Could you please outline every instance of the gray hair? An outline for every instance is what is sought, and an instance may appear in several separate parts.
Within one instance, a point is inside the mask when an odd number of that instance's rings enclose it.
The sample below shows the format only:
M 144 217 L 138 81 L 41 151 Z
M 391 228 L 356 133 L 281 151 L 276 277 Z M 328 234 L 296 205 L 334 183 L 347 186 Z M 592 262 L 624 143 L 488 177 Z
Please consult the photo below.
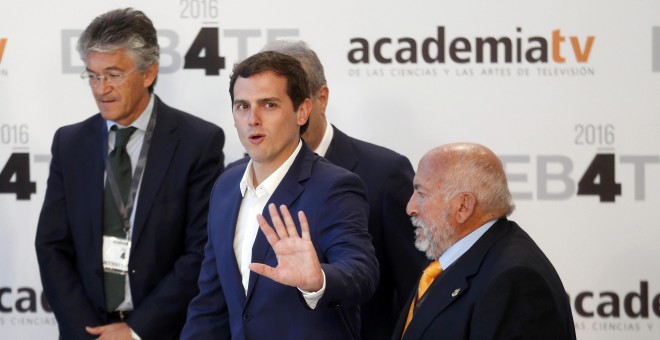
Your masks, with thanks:
M 311 94 L 314 95 L 322 86 L 327 84 L 323 67 L 316 53 L 303 41 L 279 40 L 274 40 L 269 42 L 263 47 L 261 51 L 273 51 L 282 53 L 290 56 L 300 61 L 307 74 Z
M 135 63 L 138 70 L 143 72 L 154 63 L 158 64 L 160 50 L 157 39 L 157 33 L 151 21 L 143 12 L 129 8 L 113 10 L 96 17 L 86 28 L 79 39 L 76 47 L 82 60 L 85 62 L 90 52 L 109 53 L 124 49 Z M 148 90 L 153 93 L 154 82 Z
M 515 205 L 508 187 L 507 179 L 499 158 L 496 162 L 488 161 L 487 153 L 492 151 L 482 146 L 477 146 L 476 150 L 468 146 L 471 150 L 466 152 L 462 151 L 457 152 L 452 171 L 446 175 L 442 190 L 446 200 L 450 199 L 462 192 L 469 192 L 475 195 L 478 203 L 483 211 L 487 213 L 494 212 L 502 212 L 508 216 L 514 211 Z

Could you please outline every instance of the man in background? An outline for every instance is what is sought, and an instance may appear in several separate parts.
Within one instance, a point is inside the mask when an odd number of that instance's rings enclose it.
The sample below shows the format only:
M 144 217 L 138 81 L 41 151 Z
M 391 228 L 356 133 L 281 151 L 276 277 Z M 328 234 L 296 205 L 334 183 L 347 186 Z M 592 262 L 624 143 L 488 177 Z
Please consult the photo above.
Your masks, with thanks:
M 100 112 L 85 121 L 58 129 L 54 136 L 48 186 L 36 233 L 36 248 L 43 288 L 57 320 L 61 339 L 178 339 L 190 300 L 197 294 L 197 281 L 205 244 L 208 204 L 212 183 L 223 170 L 224 132 L 215 125 L 168 106 L 153 92 L 159 68 L 159 48 L 156 31 L 150 19 L 142 12 L 128 8 L 108 12 L 94 19 L 78 40 L 78 50 L 86 67 L 81 76 L 89 85 Z
M 368 207 L 363 185 L 358 176 L 330 163 L 312 152 L 300 137 L 307 127 L 312 106 L 306 73 L 297 59 L 276 52 L 263 52 L 254 55 L 235 65 L 230 80 L 230 92 L 234 122 L 240 141 L 250 157 L 249 161 L 227 169 L 214 185 L 209 214 L 209 237 L 199 282 L 200 292 L 190 304 L 187 321 L 182 335 L 182 339 L 359 339 L 359 304 L 367 300 L 375 289 L 378 278 L 378 265 L 367 229 Z
M 415 278 L 428 262 L 421 253 L 415 249 L 413 229 L 405 210 L 406 203 L 412 192 L 412 180 L 414 172 L 409 160 L 405 157 L 391 150 L 350 137 L 328 122 L 325 114 L 329 98 L 329 90 L 322 65 L 316 53 L 301 41 L 289 41 L 277 40 L 267 44 L 262 50 L 276 51 L 292 56 L 301 62 L 309 78 L 311 97 L 313 103 L 309 127 L 302 137 L 311 149 L 331 162 L 360 176 L 366 186 L 369 205 L 369 230 L 379 263 L 380 277 L 376 291 L 370 300 L 361 305 L 361 333 L 363 339 L 385 339 L 390 337 L 405 300 L 415 285 Z
M 567 295 L 559 276 L 549 260 L 525 231 L 507 217 L 514 208 L 502 164 L 493 152 L 480 144 L 459 143 L 440 146 L 426 153 L 420 162 L 414 180 L 414 192 L 406 208 L 416 228 L 416 247 L 434 261 L 424 271 L 399 320 L 392 339 L 576 339 L 575 329 Z

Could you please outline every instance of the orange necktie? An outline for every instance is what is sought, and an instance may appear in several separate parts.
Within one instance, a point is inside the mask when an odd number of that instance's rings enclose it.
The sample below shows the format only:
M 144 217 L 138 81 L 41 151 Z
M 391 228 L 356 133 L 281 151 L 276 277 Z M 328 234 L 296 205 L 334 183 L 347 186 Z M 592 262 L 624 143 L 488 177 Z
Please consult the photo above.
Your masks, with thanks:
M 402 335 L 404 334 L 413 316 L 413 312 L 415 307 L 416 302 L 422 297 L 435 278 L 442 273 L 442 268 L 438 260 L 435 260 L 424 270 L 419 283 L 418 291 L 416 299 L 411 303 Z

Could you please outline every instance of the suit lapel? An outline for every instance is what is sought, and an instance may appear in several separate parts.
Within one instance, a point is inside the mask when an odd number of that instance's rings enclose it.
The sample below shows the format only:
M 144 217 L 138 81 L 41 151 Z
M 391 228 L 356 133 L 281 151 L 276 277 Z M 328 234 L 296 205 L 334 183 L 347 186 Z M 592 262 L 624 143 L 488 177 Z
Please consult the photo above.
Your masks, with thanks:
M 303 193 L 305 187 L 300 183 L 309 178 L 311 173 L 314 157 L 313 153 L 305 143 L 288 171 L 267 203 L 262 214 L 272 227 L 272 222 L 268 210 L 268 204 L 275 203 L 278 207 L 283 204 L 290 208 L 295 200 Z M 271 247 L 262 231 L 259 229 L 252 250 L 252 262 L 264 263 L 268 253 L 271 251 Z M 260 278 L 260 276 L 251 271 L 248 287 L 247 299 L 249 300 L 257 282 Z
M 156 97 L 153 111 L 157 112 L 157 121 L 154 130 L 151 144 L 147 159 L 147 163 L 142 177 L 142 181 L 140 186 L 138 202 L 135 207 L 140 209 L 136 211 L 132 237 L 133 243 L 137 243 L 157 195 L 173 158 L 179 139 L 177 132 L 177 123 L 169 108 Z
M 239 183 L 246 167 L 247 163 L 237 166 L 242 169 L 231 174 L 232 178 L 226 181 L 233 184 L 233 188 L 217 194 L 218 200 L 212 200 L 210 204 L 217 205 L 217 209 L 212 210 L 224 212 L 216 218 L 223 225 L 215 224 L 208 227 L 221 231 L 215 240 L 215 244 L 221 245 L 215 251 L 217 252 L 216 261 L 220 259 L 232 259 L 219 264 L 223 269 L 218 272 L 227 273 L 226 280 L 222 281 L 228 283 L 227 291 L 243 291 L 242 278 L 237 262 L 233 245 L 236 229 L 238 216 L 243 196 L 241 195 Z M 246 297 L 243 293 L 234 295 L 239 299 L 241 305 L 245 305 Z M 210 233 L 208 237 L 213 237 L 214 233 Z M 228 176 L 227 171 L 222 176 Z
M 415 310 L 414 315 L 403 339 L 416 339 L 421 337 L 425 330 L 439 314 L 443 313 L 453 302 L 457 300 L 470 289 L 470 278 L 477 275 L 480 270 L 484 259 L 490 249 L 507 231 L 507 221 L 504 217 L 497 222 L 464 254 L 437 278 L 433 281 L 426 294 L 422 297 L 422 301 Z M 407 304 L 408 309 L 411 304 Z
M 478 271 L 478 266 L 473 266 L 460 273 L 450 273 L 450 270 L 442 274 L 432 283 L 427 292 L 422 298 L 415 309 L 413 318 L 405 334 L 404 339 L 416 339 L 421 337 L 428 325 L 432 323 L 436 316 L 444 311 L 456 300 L 469 289 L 468 277 L 474 275 L 474 270 Z
M 89 204 L 88 209 L 82 209 L 87 214 L 92 235 L 92 241 L 95 246 L 91 247 L 96 251 L 99 258 L 102 256 L 101 251 L 103 228 L 103 208 L 104 186 L 104 177 L 105 169 L 104 165 L 105 157 L 108 153 L 108 133 L 105 121 L 99 114 L 97 119 L 92 122 L 92 128 L 88 130 L 84 140 L 80 140 L 80 159 L 82 159 L 81 169 L 88 169 L 88 171 L 81 171 L 82 187 L 90 191 Z
M 330 127 L 334 129 L 334 134 L 329 148 L 325 156 L 330 162 L 350 171 L 354 170 L 359 160 L 356 154 L 356 152 L 348 136 L 334 126 Z

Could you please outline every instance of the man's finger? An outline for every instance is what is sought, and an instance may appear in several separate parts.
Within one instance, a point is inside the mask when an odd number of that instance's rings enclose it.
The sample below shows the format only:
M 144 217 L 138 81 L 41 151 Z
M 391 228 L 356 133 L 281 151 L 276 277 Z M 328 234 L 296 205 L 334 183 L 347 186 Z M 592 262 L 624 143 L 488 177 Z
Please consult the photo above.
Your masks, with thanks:
M 250 263 L 249 265 L 249 269 L 257 274 L 264 276 L 273 280 L 277 282 L 275 278 L 275 273 L 276 273 L 274 268 L 264 264 L 258 263 Z
M 306 240 L 311 240 L 311 236 L 310 235 L 308 222 L 306 218 L 306 216 L 303 211 L 298 211 L 298 216 L 301 228 L 301 237 Z
M 257 220 L 261 230 L 262 230 L 270 245 L 273 246 L 280 240 L 280 238 L 266 220 L 261 214 L 257 214 Z
M 271 203 L 268 206 L 269 212 L 273 226 L 279 237 L 280 238 L 284 238 L 289 236 L 289 235 L 283 223 L 279 213 L 276 208 L 275 204 Z
M 87 332 L 93 335 L 98 335 L 102 334 L 105 326 L 101 326 L 93 327 L 86 326 L 85 328 Z
M 286 205 L 281 205 L 280 207 L 280 211 L 285 223 L 286 228 L 288 233 L 290 237 L 298 237 L 298 232 L 296 228 L 295 223 Z

